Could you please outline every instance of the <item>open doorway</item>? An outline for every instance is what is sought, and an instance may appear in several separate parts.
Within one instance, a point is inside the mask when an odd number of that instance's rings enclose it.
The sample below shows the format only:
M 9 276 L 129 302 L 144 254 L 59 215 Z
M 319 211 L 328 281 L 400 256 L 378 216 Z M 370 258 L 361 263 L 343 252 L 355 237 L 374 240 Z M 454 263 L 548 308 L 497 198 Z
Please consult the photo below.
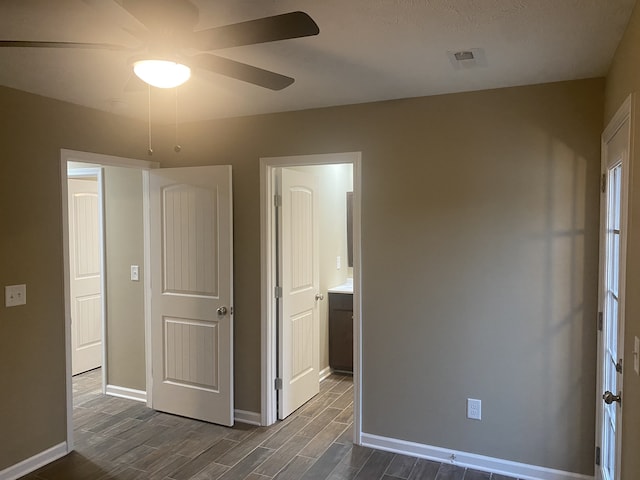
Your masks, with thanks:
M 335 154 L 269 158 L 261 159 L 261 193 L 262 287 L 263 311 L 262 334 L 263 347 L 262 354 L 262 423 L 267 426 L 282 417 L 281 403 L 286 389 L 286 382 L 294 383 L 302 377 L 302 371 L 313 377 L 316 383 L 334 370 L 346 370 L 352 365 L 331 366 L 329 356 L 329 294 L 333 293 L 346 294 L 353 299 L 352 348 L 347 355 L 353 359 L 354 391 L 354 430 L 357 443 L 360 430 L 360 370 L 360 190 L 360 153 Z M 292 340 L 295 336 L 282 321 L 284 317 L 298 321 L 308 316 L 308 330 L 317 325 L 318 329 L 317 362 L 313 368 L 305 364 L 299 373 L 283 364 L 293 354 Z M 320 244 L 317 267 L 310 259 L 306 265 L 300 264 L 296 267 L 298 272 L 309 277 L 288 283 L 287 276 L 293 265 L 286 264 L 286 249 L 293 248 L 278 237 L 302 238 L 301 251 L 313 250 L 313 245 Z M 301 308 L 299 313 L 289 311 L 281 296 L 288 290 L 298 292 L 308 291 L 309 306 Z M 352 250 L 350 255 L 347 246 L 347 192 L 352 193 Z M 282 234 L 283 229 L 291 228 L 285 224 L 295 217 L 301 218 L 302 226 L 297 234 Z M 325 208 L 313 206 L 312 188 L 318 188 L 317 197 L 327 203 L 332 196 L 336 205 Z M 310 228 L 316 210 L 325 219 L 316 226 Z M 315 183 L 305 184 L 300 174 L 315 177 Z M 285 198 L 278 199 L 279 192 L 291 187 Z M 288 206 L 288 202 L 297 197 L 300 204 Z M 323 239 L 313 237 L 313 231 L 326 235 Z M 313 321 L 311 315 L 312 309 L 316 310 L 318 321 Z M 296 178 L 291 185 L 286 177 L 294 174 Z M 284 413 L 299 406 L 294 401 Z M 307 349 L 308 363 L 313 359 Z
M 61 174 L 65 277 L 64 281 L 67 365 L 67 428 L 68 450 L 73 450 L 73 421 L 74 393 L 72 375 L 87 369 L 78 367 L 75 357 L 76 344 L 81 343 L 98 351 L 99 360 L 90 382 L 92 387 L 99 386 L 100 393 L 123 397 L 143 402 L 148 400 L 146 392 L 147 376 L 145 351 L 146 333 L 145 282 L 147 277 L 145 270 L 145 228 L 144 171 L 156 167 L 154 163 L 91 153 L 61 150 Z M 83 294 L 83 298 L 91 300 L 88 310 L 93 313 L 94 325 L 84 333 L 87 341 L 79 342 L 74 327 L 78 326 L 78 302 L 72 298 L 78 267 L 73 265 L 76 248 L 70 230 L 75 222 L 73 215 L 73 183 L 82 182 L 87 183 L 94 179 L 98 191 L 90 194 L 82 193 L 78 207 L 97 207 L 97 217 L 90 216 L 81 240 L 85 247 L 90 245 L 90 264 L 80 269 L 85 277 L 95 277 L 95 264 L 99 263 L 101 275 L 99 293 Z M 139 192 L 139 209 L 132 215 L 130 194 L 134 191 Z M 107 256 L 107 243 L 113 249 Z M 131 326 L 138 331 L 137 336 L 132 334 Z M 85 178 L 76 182 L 67 178 Z M 129 256 L 135 248 L 135 260 Z M 118 290 L 128 298 L 118 297 Z M 110 199 L 110 206 L 106 209 L 106 199 Z M 135 359 L 126 352 L 134 352 Z M 87 236 L 95 237 L 89 243 Z M 138 231 L 132 232 L 133 223 Z M 134 340 L 136 345 L 127 345 Z M 130 321 L 133 314 L 135 322 Z M 136 297 L 130 302 L 130 296 Z

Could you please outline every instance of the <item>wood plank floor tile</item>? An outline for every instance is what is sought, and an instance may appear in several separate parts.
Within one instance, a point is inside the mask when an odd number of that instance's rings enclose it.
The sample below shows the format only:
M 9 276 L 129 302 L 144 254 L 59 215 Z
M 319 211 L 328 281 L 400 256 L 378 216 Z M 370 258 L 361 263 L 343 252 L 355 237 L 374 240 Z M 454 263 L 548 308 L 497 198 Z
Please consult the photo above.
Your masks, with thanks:
M 237 442 L 232 441 L 225 438 L 210 447 L 205 451 L 185 464 L 169 475 L 172 478 L 176 480 L 187 480 L 202 470 L 210 464 L 215 462 L 227 452 L 238 445 Z
M 206 451 L 219 442 L 224 438 L 224 435 L 215 431 L 210 434 L 207 432 L 189 430 L 186 434 L 179 442 L 174 441 L 174 453 L 183 455 L 194 458 Z M 233 442 L 229 448 L 230 449 L 238 445 L 237 442 Z M 232 442 L 231 440 L 227 440 L 227 442 Z
M 289 463 L 305 446 L 311 439 L 300 435 L 297 435 L 291 438 L 270 457 L 257 468 L 256 468 L 255 473 L 267 476 L 273 477 Z
M 257 429 L 250 436 L 231 449 L 216 461 L 218 463 L 232 467 L 239 462 L 259 446 L 269 439 L 274 433 L 268 429 Z M 275 449 L 269 449 L 271 452 L 275 451 Z M 263 449 L 267 447 L 262 444 Z
M 290 463 L 273 478 L 276 480 L 300 480 L 304 474 L 315 461 L 315 459 L 307 458 L 309 457 L 296 456 Z
M 215 463 L 207 465 L 208 466 L 190 479 L 191 480 L 211 480 L 218 479 L 228 471 L 229 471 L 230 467 L 222 465 Z
M 329 391 L 329 393 L 337 393 L 341 394 L 345 392 L 350 388 L 352 388 L 352 380 L 350 377 L 346 377 L 346 378 L 337 384 L 332 388 Z
M 335 417 L 333 421 L 340 423 L 344 423 L 349 424 L 353 422 L 353 402 L 351 402 L 348 406 L 344 408 L 342 412 L 336 417 Z
M 171 472 L 175 471 L 179 466 L 190 460 L 188 457 L 180 456 L 175 455 L 170 447 L 162 447 L 158 448 L 154 447 L 147 447 L 152 449 L 147 455 L 141 456 L 130 463 L 130 466 L 151 473 L 158 471 L 170 464 L 176 456 L 183 459 L 180 465 L 175 465 Z
M 417 461 L 416 457 L 405 456 L 407 455 L 396 454 L 393 459 L 391 463 L 387 469 L 385 473 L 390 476 L 398 477 L 404 479 L 408 479 Z
M 253 473 L 251 474 L 244 479 L 247 480 L 269 480 L 272 478 L 270 477 L 254 473 Z
M 377 479 L 381 478 L 384 473 L 393 459 L 394 454 L 392 453 L 381 451 L 374 451 L 355 478 L 365 480 Z
M 262 446 L 273 449 L 278 449 L 288 442 L 292 437 L 300 434 L 302 429 L 308 425 L 310 421 L 308 417 L 296 417 L 267 440 L 263 442 Z M 314 435 L 301 434 L 311 439 Z
M 241 423 L 237 423 L 232 427 L 227 429 L 226 438 L 237 441 L 242 441 L 251 435 L 251 434 L 256 427 L 255 426 Z
M 334 422 L 331 422 L 322 430 L 300 451 L 300 455 L 316 458 L 319 458 L 334 442 L 343 432 L 348 427 L 343 424 Z
M 301 435 L 312 437 L 316 435 L 330 422 L 339 414 L 341 413 L 341 410 L 329 407 L 327 408 L 304 427 L 300 432 Z
M 437 475 L 435 480 L 463 480 L 465 472 L 465 468 L 454 465 L 442 463 L 444 464 L 441 464 Z
M 246 456 L 239 462 L 222 476 L 219 480 L 243 480 L 259 465 L 267 459 L 274 451 L 262 447 L 258 447 Z
M 297 412 L 299 416 L 312 417 L 312 418 L 316 416 L 322 412 L 326 408 L 339 399 L 341 395 L 338 393 L 334 393 L 328 392 L 323 394 L 319 394 L 306 405 L 302 407 L 299 412 Z
M 471 469 L 467 469 L 464 476 L 464 480 L 490 480 L 491 478 L 491 473 L 475 470 Z
M 353 480 L 357 475 L 360 469 L 348 466 L 341 462 L 336 467 L 327 478 L 327 480 Z
M 301 480 L 325 480 L 336 467 L 352 447 L 350 445 L 332 444 L 311 466 L 305 473 Z
M 334 408 L 344 409 L 348 406 L 353 402 L 354 390 L 352 384 L 348 389 L 337 398 L 330 406 Z
M 352 423 L 348 425 L 347 425 L 340 436 L 335 440 L 338 443 L 353 443 L 354 436 L 353 433 L 353 423 Z
M 176 471 L 187 463 L 192 460 L 188 457 L 177 455 L 168 455 L 151 466 L 146 470 L 150 480 L 164 480 L 170 478 L 169 474 Z
M 343 465 L 350 467 L 360 470 L 365 464 L 369 459 L 375 450 L 370 448 L 357 445 L 353 445 L 352 449 L 348 453 L 341 462 Z
M 408 478 L 411 480 L 435 480 L 440 467 L 440 463 L 428 460 L 422 459 L 418 459 L 411 473 Z

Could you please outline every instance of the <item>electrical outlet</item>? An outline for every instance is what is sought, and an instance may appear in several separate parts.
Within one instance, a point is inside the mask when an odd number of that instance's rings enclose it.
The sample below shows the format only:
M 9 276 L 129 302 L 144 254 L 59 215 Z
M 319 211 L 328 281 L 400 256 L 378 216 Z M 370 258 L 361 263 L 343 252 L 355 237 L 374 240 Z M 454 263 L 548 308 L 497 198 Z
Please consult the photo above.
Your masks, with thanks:
M 341 258 L 342 257 L 338 256 L 336 258 L 336 269 L 339 270 L 341 269 Z
M 26 284 L 19 285 L 5 286 L 5 306 L 10 307 L 22 305 L 26 305 Z
M 468 398 L 467 401 L 467 418 L 472 419 L 481 420 L 481 400 Z

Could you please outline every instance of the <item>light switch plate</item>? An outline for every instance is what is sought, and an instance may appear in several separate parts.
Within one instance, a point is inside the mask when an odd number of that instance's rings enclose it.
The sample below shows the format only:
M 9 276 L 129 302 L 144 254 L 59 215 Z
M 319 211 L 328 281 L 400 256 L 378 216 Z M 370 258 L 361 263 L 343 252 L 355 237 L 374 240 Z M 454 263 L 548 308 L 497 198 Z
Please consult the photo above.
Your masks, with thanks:
M 634 358 L 634 370 L 637 375 L 640 375 L 640 338 L 636 337 L 635 335 L 634 344 L 633 356 Z
M 10 307 L 22 305 L 26 305 L 26 284 L 18 285 L 5 286 L 5 306 Z
M 133 281 L 139 281 L 139 266 L 137 265 L 131 265 L 130 272 L 130 279 Z

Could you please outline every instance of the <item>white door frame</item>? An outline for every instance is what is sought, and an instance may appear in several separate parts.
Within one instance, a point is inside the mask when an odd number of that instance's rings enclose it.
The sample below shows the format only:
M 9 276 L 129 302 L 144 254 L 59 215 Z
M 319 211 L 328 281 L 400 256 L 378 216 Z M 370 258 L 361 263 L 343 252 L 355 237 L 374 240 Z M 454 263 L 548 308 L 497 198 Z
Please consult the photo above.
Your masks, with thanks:
M 277 408 L 275 384 L 276 374 L 276 304 L 274 296 L 275 248 L 275 234 L 272 219 L 275 211 L 273 201 L 274 190 L 272 181 L 274 169 L 282 167 L 335 164 L 353 164 L 353 225 L 354 329 L 354 443 L 361 444 L 361 336 L 362 332 L 361 303 L 362 292 L 361 287 L 361 152 L 343 153 L 260 158 L 261 238 L 261 422 L 264 426 L 273 424 L 277 419 Z
M 76 162 L 88 164 L 100 170 L 102 166 L 112 166 L 142 169 L 143 177 L 143 212 L 144 234 L 144 276 L 145 335 L 147 394 L 147 405 L 151 405 L 150 387 L 151 383 L 150 340 L 150 316 L 149 299 L 150 277 L 149 271 L 150 265 L 149 235 L 148 192 L 148 170 L 159 167 L 159 163 L 114 156 L 64 149 L 60 149 L 60 171 L 62 216 L 64 287 L 65 332 L 66 371 L 67 435 L 67 453 L 73 451 L 74 444 L 73 431 L 73 401 L 71 356 L 72 352 L 71 337 L 69 249 L 68 212 L 68 188 L 67 184 L 68 168 L 68 162 Z M 105 350 L 106 346 L 106 334 L 103 339 L 103 365 L 106 366 Z M 106 380 L 103 372 L 103 392 Z M 106 281 L 103 274 L 103 289 Z M 103 241 L 103 231 L 100 237 Z
M 632 153 L 631 134 L 634 130 L 633 112 L 635 107 L 635 94 L 631 94 L 623 103 L 609 123 L 603 133 L 601 139 L 601 174 L 606 179 L 610 160 L 607 154 L 607 144 L 620 130 L 626 124 L 628 138 L 627 153 L 622 159 L 620 230 L 621 228 L 619 267 L 619 289 L 621 301 L 619 308 L 619 357 L 624 358 L 624 336 L 626 292 L 626 261 L 628 226 L 628 213 L 630 160 Z M 605 266 L 606 254 L 604 246 L 606 245 L 607 205 L 607 191 L 601 195 L 600 210 L 600 248 L 598 298 L 598 312 L 604 312 L 604 295 L 602 282 L 605 274 Z M 603 331 L 598 330 L 598 340 L 596 398 L 597 405 L 596 412 L 596 448 L 601 448 L 603 412 L 603 402 L 602 397 L 604 388 L 602 384 L 603 342 Z M 622 440 L 621 433 L 622 407 L 617 413 L 616 445 L 615 478 L 620 478 Z M 619 376 L 618 391 L 623 391 L 623 375 Z M 596 479 L 601 480 L 601 466 L 596 466 Z M 630 368 L 628 364 L 624 368 Z
M 101 340 L 102 392 L 104 393 L 106 389 L 106 380 L 107 376 L 106 367 L 106 304 L 105 300 L 106 280 L 104 273 L 106 270 L 106 261 L 104 247 L 105 240 L 104 217 L 104 195 L 103 172 L 101 167 L 92 167 L 67 169 L 67 181 L 72 178 L 81 178 L 96 177 L 98 192 L 98 224 L 99 229 L 98 233 L 99 245 L 100 269 L 101 313 Z M 67 217 L 67 228 L 69 226 Z

